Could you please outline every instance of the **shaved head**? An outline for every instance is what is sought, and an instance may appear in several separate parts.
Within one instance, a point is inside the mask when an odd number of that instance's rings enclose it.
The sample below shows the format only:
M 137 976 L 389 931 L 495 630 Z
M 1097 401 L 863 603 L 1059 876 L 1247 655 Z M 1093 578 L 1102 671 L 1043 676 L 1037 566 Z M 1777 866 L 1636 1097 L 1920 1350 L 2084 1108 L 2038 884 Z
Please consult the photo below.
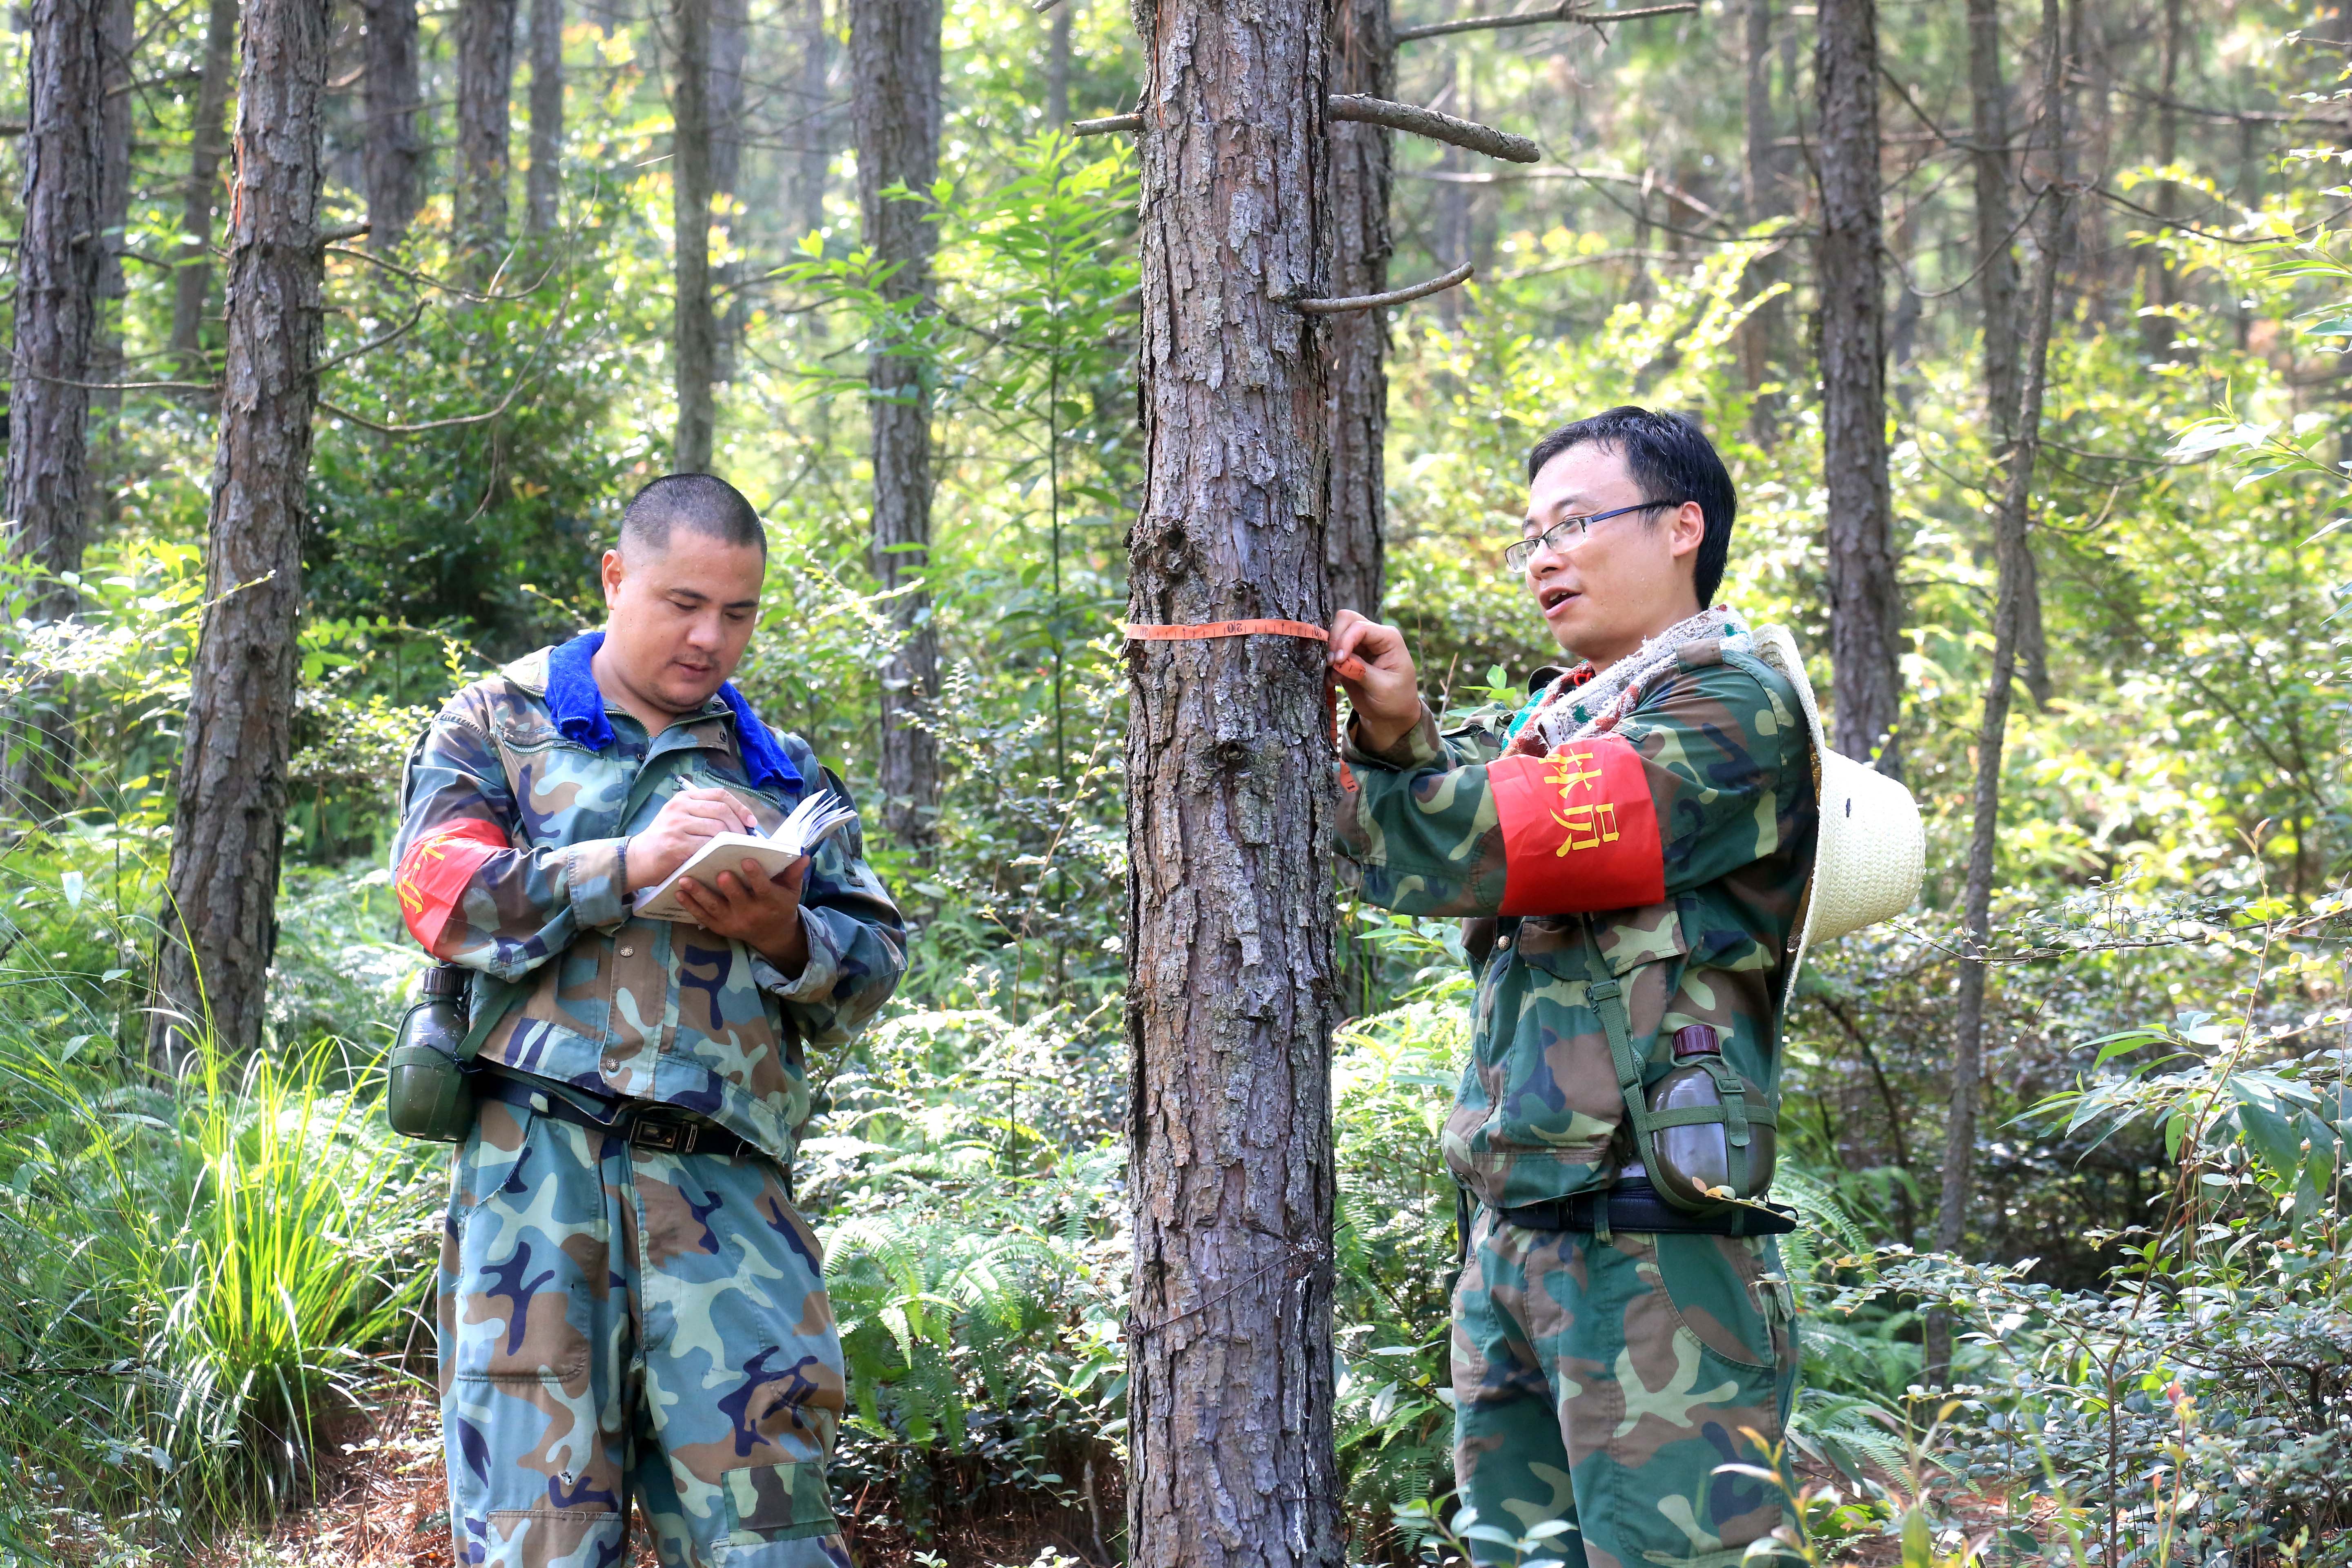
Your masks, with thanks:
M 656 479 L 638 491 L 625 509 L 619 532 L 620 552 L 633 559 L 667 552 L 674 529 L 681 527 L 728 546 L 757 548 L 764 560 L 768 547 L 765 531 L 755 510 L 737 489 L 713 475 L 683 472 Z

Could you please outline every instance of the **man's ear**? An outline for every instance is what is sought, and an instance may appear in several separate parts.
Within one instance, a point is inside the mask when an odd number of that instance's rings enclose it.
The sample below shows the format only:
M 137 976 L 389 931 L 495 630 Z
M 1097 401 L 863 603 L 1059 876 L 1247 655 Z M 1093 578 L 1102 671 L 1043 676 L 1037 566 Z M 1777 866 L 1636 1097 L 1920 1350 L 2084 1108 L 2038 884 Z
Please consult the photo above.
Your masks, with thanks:
M 1670 553 L 1678 560 L 1689 556 L 1694 565 L 1696 554 L 1705 539 L 1706 522 L 1704 510 L 1698 502 L 1685 501 L 1676 510 L 1670 522 Z
M 600 577 L 608 609 L 613 606 L 625 575 L 625 568 L 622 552 L 616 547 L 604 552 L 600 566 Z

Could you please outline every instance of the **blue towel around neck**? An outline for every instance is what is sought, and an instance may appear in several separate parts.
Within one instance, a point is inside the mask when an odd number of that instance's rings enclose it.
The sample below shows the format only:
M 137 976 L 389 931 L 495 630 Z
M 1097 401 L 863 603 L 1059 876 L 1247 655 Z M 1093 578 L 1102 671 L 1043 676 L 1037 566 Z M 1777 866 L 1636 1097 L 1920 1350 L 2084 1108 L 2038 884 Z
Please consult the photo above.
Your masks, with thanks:
M 614 734 L 593 668 L 593 658 L 604 641 L 604 632 L 587 632 L 550 650 L 545 700 L 560 731 L 567 738 L 598 752 L 613 743 Z M 755 787 L 801 788 L 805 781 L 774 738 L 731 682 L 721 684 L 718 693 L 732 713 L 747 779 Z

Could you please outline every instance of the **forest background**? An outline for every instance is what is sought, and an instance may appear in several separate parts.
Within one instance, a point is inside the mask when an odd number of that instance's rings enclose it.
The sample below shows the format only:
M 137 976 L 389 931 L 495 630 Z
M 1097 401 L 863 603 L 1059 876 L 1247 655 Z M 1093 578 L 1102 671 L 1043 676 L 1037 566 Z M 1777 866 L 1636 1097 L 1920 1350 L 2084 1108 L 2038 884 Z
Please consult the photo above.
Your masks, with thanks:
M 798 1170 L 820 1221 L 856 1409 L 835 1472 L 861 1550 L 880 1562 L 1121 1558 L 1127 1226 L 1123 770 L 1127 671 L 1116 624 L 1139 479 L 1135 159 L 1119 134 L 1074 139 L 1059 128 L 1135 103 L 1141 61 L 1127 14 L 1106 0 L 950 0 L 923 39 L 861 57 L 858 18 L 925 18 L 868 0 L 58 4 L 16 12 L 0 35 L 16 149 L 11 516 L 16 519 L 2 679 L 17 738 L 0 859 L 0 1562 L 433 1561 L 437 1461 L 420 1317 L 438 1241 L 438 1152 L 383 1127 L 376 1068 L 422 956 L 404 940 L 383 861 L 402 758 L 438 701 L 500 660 L 601 619 L 592 577 L 633 487 L 707 458 L 769 521 L 763 627 L 739 680 L 770 722 L 805 735 L 886 829 L 875 858 L 918 929 L 912 970 L 887 1019 L 835 1060 Z M 1742 497 L 1724 596 L 1791 627 L 1850 707 L 1854 671 L 1832 668 L 1855 526 L 1874 504 L 1895 596 L 1894 764 L 1919 795 L 1930 835 L 1927 887 L 1908 919 L 1836 944 L 1809 973 L 1790 1026 L 1781 1191 L 1806 1213 L 1789 1251 L 1808 1313 L 1791 1458 L 1815 1561 L 2352 1562 L 2344 1143 L 2352 1137 L 2337 889 L 2352 854 L 2340 531 L 2351 335 L 2341 238 L 2351 22 L 2334 5 L 1706 0 L 1695 11 L 1409 35 L 1473 15 L 1455 0 L 1398 0 L 1385 94 L 1532 137 L 1531 165 L 1399 136 L 1384 215 L 1390 280 L 1476 279 L 1385 313 L 1385 461 L 1348 592 L 1405 628 L 1451 715 L 1509 703 L 1552 653 L 1499 547 L 1513 537 L 1533 437 L 1564 418 L 1633 400 L 1691 414 L 1721 447 Z M 1335 1041 L 1340 1458 L 1352 1562 L 1405 1563 L 1448 1551 L 1444 1288 L 1454 1199 L 1434 1139 L 1465 1048 L 1469 984 L 1454 935 L 1341 908 L 1348 1021 Z M 222 275 L 271 253 L 268 212 L 236 207 L 235 41 L 289 26 L 316 104 L 316 212 L 298 215 L 323 289 L 319 342 L 223 317 Z M 283 689 L 277 784 L 240 784 L 216 706 L 225 647 Z M 63 207 L 27 180 L 59 59 L 79 70 L 101 134 Z M 1884 502 L 1824 467 L 1824 423 L 1857 429 L 1834 339 L 1867 318 Z M 215 907 L 254 984 L 221 971 L 219 1031 L 172 1022 L 212 937 L 157 911 Z M 86 372 L 43 369 L 64 256 L 94 278 Z M 2020 386 L 1988 369 L 1986 328 L 2032 342 L 2046 309 L 2040 416 L 2011 441 Z M 86 480 L 59 500 L 60 390 L 84 393 Z M 289 413 L 255 345 L 307 354 L 317 405 Z M 1971 922 L 1967 871 L 1983 802 L 1989 914 Z M 1825 123 L 1823 65 L 1877 115 Z M 291 491 L 225 504 L 219 474 Z M 2006 279 L 2018 313 L 2000 324 L 1986 290 Z

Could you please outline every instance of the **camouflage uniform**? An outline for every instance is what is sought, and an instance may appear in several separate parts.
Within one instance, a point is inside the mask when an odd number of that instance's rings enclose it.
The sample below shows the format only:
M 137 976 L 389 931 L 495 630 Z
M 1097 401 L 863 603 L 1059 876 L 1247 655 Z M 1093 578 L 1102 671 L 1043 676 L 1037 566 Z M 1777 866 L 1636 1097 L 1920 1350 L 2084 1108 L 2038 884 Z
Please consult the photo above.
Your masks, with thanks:
M 478 1058 L 521 1078 L 537 1097 L 528 1108 L 488 1101 L 456 1161 L 439 1279 L 440 1384 L 457 1562 L 534 1568 L 600 1568 L 625 1561 L 628 1499 L 639 1499 L 664 1563 L 778 1568 L 845 1563 L 823 1478 L 845 1399 L 843 1366 L 814 1234 L 788 1200 L 793 1136 L 810 1112 L 803 1047 L 844 1044 L 882 1006 L 904 967 L 904 928 L 850 826 L 814 855 L 803 894 L 810 957 L 790 979 L 742 945 L 693 926 L 632 918 L 625 893 L 627 844 L 679 789 L 717 785 L 733 790 L 771 829 L 807 789 L 830 782 L 797 737 L 772 737 L 723 699 L 653 736 L 594 689 L 592 637 L 528 656 L 453 697 L 412 757 L 394 859 L 409 930 L 436 955 L 477 970 L 476 1008 L 515 1003 L 486 1037 Z M 661 1153 L 544 1112 L 567 1089 L 576 1106 L 651 1100 L 718 1123 L 769 1156 Z
M 1441 738 L 1430 715 L 1382 753 L 1344 747 L 1339 842 L 1343 872 L 1372 903 L 1412 915 L 1501 917 L 1475 992 L 1473 1053 L 1443 1136 L 1449 1168 L 1479 1206 L 1454 1302 L 1454 1375 L 1459 1500 L 1515 1535 L 1552 1518 L 1576 1523 L 1562 1555 L 1596 1565 L 1731 1563 L 1782 1520 L 1777 1491 L 1715 1468 L 1762 1460 L 1743 1428 L 1778 1441 L 1793 1390 L 1792 1305 L 1769 1240 L 1552 1231 L 1509 1223 L 1500 1212 L 1610 1184 L 1632 1154 L 1607 1037 L 1586 991 L 1600 966 L 1622 984 L 1634 1043 L 1658 1076 L 1673 1030 L 1696 1022 L 1715 1026 L 1727 1063 L 1778 1106 L 1775 1009 L 1812 854 L 1817 815 L 1808 733 L 1793 688 L 1754 658 L 1710 638 L 1685 645 L 1612 732 L 1538 755 L 1507 755 L 1501 737 L 1475 731 Z

